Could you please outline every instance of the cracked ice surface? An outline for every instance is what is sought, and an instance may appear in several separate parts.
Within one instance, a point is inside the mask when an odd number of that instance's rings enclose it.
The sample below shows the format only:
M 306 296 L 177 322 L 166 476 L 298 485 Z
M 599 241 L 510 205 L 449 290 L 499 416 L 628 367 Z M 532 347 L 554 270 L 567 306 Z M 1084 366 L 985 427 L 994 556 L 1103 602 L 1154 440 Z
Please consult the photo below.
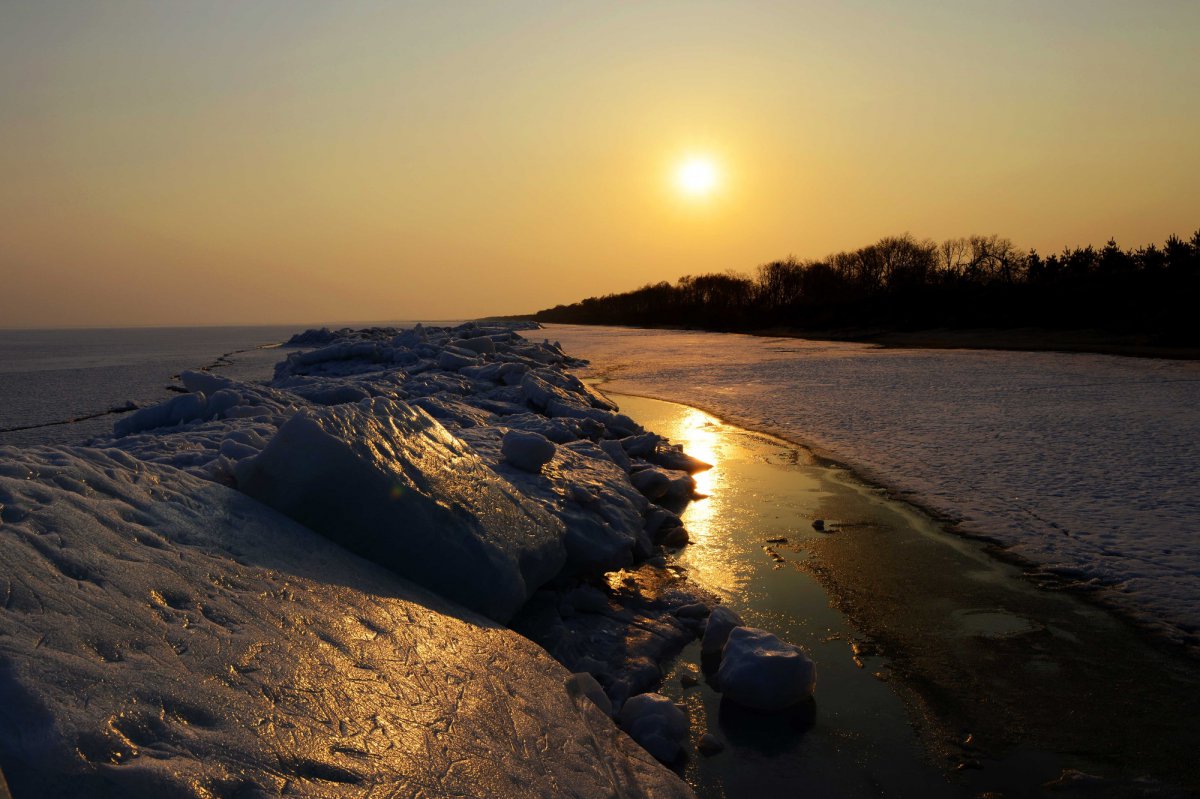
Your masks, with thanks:
M 569 673 L 531 642 L 375 566 L 228 487 L 110 448 L 0 448 L 0 763 L 15 795 L 143 797 L 364 796 L 687 796 L 687 787 L 615 728 L 591 700 L 565 688 Z
M 1099 596 L 1171 639 L 1200 643 L 1200 491 L 1196 486 L 1200 456 L 1200 367 L 1198 363 L 1082 354 L 878 348 L 869 345 L 698 332 L 552 325 L 542 332 L 559 340 L 567 353 L 592 361 L 591 375 L 606 375 L 610 389 L 693 404 L 743 425 L 806 443 L 960 522 L 963 530 L 990 537 L 1048 573 L 1095 587 Z

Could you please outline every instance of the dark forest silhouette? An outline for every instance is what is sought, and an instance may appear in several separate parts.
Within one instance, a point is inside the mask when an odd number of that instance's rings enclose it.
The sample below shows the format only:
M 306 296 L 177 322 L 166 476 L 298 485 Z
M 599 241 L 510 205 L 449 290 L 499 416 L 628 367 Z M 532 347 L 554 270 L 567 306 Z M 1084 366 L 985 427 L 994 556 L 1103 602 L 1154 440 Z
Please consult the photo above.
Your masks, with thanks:
M 724 331 L 753 331 L 784 328 L 802 331 L 908 331 L 939 328 L 1006 328 L 1029 327 L 1062 330 L 1094 330 L 1146 336 L 1161 344 L 1198 344 L 1200 340 L 1196 302 L 1200 285 L 1200 230 L 1188 242 L 1173 236 L 1162 245 L 1124 251 L 1112 240 L 1099 249 L 1089 246 L 1042 258 L 1036 251 L 1021 252 L 1009 240 L 993 235 L 951 239 L 941 243 L 904 236 L 884 238 L 870 246 L 805 262 L 790 258 L 760 266 L 753 277 L 732 273 L 686 276 L 673 285 L 663 282 L 540 311 L 534 317 L 541 322 L 687 327 Z

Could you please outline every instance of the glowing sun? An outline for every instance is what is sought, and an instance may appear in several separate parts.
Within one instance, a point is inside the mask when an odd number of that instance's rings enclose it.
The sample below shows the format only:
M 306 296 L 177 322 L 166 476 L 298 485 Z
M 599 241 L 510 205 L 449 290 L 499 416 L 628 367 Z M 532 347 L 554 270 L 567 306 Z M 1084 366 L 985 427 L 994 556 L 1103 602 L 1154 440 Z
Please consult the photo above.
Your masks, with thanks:
M 680 191 L 686 195 L 699 197 L 711 193 L 718 183 L 719 175 L 717 168 L 712 160 L 704 157 L 693 157 L 680 164 L 676 172 L 676 183 Z

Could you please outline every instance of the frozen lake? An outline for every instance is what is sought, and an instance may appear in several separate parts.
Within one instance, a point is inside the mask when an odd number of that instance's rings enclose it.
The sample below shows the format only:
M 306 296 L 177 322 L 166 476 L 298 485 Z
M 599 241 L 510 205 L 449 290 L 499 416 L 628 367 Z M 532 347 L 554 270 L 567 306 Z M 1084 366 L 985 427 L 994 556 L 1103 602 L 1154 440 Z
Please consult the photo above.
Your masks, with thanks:
M 293 326 L 267 327 L 131 328 L 50 330 L 0 330 L 0 444 L 21 445 L 48 443 L 72 443 L 109 433 L 118 416 L 104 413 L 131 402 L 141 406 L 155 403 L 173 396 L 168 387 L 182 370 L 218 365 L 231 377 L 269 377 L 273 363 L 282 357 L 278 351 L 257 349 L 286 340 L 297 329 Z M 81 421 L 64 423 L 83 416 L 94 416 Z M 236 352 L 238 365 L 228 363 Z
M 1200 497 L 1196 484 L 1200 454 L 1200 363 L 1096 355 L 968 350 L 888 349 L 860 344 L 699 332 L 551 325 L 541 334 L 560 341 L 568 353 L 593 361 L 585 376 L 603 378 L 607 389 L 688 403 L 742 425 L 808 445 L 955 522 L 962 532 L 992 538 L 1048 575 L 1095 587 L 1100 597 L 1172 639 L 1196 646 L 1200 639 Z

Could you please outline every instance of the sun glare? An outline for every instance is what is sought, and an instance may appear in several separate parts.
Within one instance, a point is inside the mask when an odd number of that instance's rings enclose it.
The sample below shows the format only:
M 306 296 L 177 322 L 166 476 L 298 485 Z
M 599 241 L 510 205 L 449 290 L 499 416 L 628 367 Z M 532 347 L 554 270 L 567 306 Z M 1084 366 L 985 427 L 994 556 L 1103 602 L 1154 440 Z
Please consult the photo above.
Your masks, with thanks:
M 676 183 L 680 190 L 685 194 L 692 196 L 703 196 L 709 194 L 716 187 L 719 175 L 715 164 L 708 158 L 695 157 L 684 161 L 678 168 L 676 174 Z

